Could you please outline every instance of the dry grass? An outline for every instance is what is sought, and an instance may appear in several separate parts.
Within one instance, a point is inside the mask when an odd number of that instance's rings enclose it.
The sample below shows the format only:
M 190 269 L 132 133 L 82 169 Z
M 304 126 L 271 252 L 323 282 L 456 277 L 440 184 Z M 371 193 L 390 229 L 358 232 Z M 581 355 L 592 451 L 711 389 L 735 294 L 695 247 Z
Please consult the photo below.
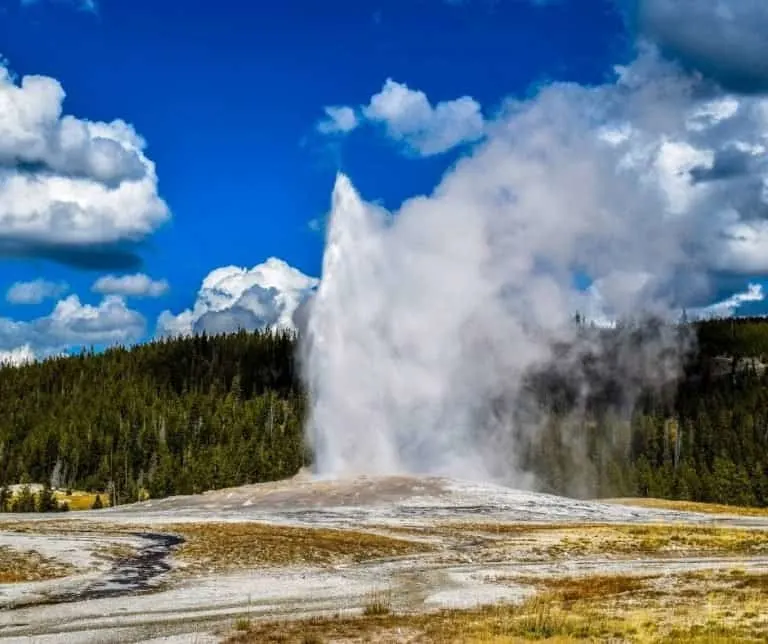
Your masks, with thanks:
M 230 643 L 278 642 L 287 643 L 354 641 L 375 642 L 480 642 L 489 643 L 538 641 L 557 642 L 602 641 L 676 644 L 684 642 L 709 643 L 764 642 L 768 636 L 768 598 L 764 591 L 762 576 L 731 573 L 696 578 L 686 575 L 667 577 L 604 576 L 576 578 L 526 580 L 540 588 L 540 593 L 520 605 L 501 605 L 471 610 L 442 611 L 425 615 L 388 613 L 381 615 L 364 614 L 359 617 L 326 617 L 299 621 L 253 622 L 248 630 L 233 634 Z
M 194 571 L 217 571 L 254 568 L 261 566 L 304 564 L 309 565 L 328 565 L 340 563 L 357 562 L 422 553 L 432 549 L 425 544 L 373 534 L 353 531 L 279 526 L 255 523 L 201 523 L 162 526 L 163 532 L 173 532 L 183 537 L 185 541 L 177 552 L 177 556 Z
M 768 517 L 768 508 L 760 508 L 682 501 L 678 501 L 650 498 L 621 498 L 601 500 L 601 502 L 623 505 L 674 511 L 727 515 L 763 517 Z
M 705 585 L 708 589 L 715 587 L 722 590 L 723 588 L 741 591 L 741 590 L 748 591 L 753 590 L 765 593 L 768 598 L 768 573 L 753 572 L 749 572 L 739 569 L 734 569 L 727 571 L 703 571 L 686 573 L 679 576 L 692 582 L 698 582 Z
M 69 491 L 72 493 L 67 495 L 66 491 L 55 491 L 55 497 L 57 501 L 67 504 L 72 511 L 91 510 L 98 494 L 81 491 Z M 103 507 L 109 507 L 109 494 L 100 494 Z
M 88 520 L 75 519 L 66 514 L 57 515 L 57 519 L 37 518 L 30 520 L 7 519 L 0 513 L 0 531 L 27 534 L 56 535 L 79 534 L 96 534 L 109 536 L 129 534 L 135 532 L 143 532 L 147 531 L 162 532 L 162 528 L 143 525 L 129 524 L 120 524 L 104 523 Z
M 768 531 L 737 528 L 657 525 L 628 526 L 593 528 L 590 534 L 561 544 L 568 555 L 574 550 L 584 554 L 622 554 L 635 556 L 639 554 L 654 555 L 682 555 L 689 556 L 695 554 L 724 555 L 756 555 L 768 552 Z M 560 553 L 556 546 L 553 554 Z
M 128 559 L 136 555 L 136 548 L 126 544 L 116 543 L 112 543 L 99 547 L 94 553 L 95 555 L 109 561 L 118 561 Z
M 359 531 L 279 526 L 249 522 L 243 523 L 188 523 L 147 526 L 132 524 L 117 525 L 67 520 L 46 520 L 42 521 L 0 521 L 0 530 L 31 534 L 102 534 L 106 536 L 116 536 L 139 532 L 174 533 L 186 540 L 175 553 L 190 572 L 217 572 L 258 567 L 301 564 L 310 565 L 329 565 L 341 563 L 352 563 L 424 553 L 433 550 L 429 544 Z M 129 554 L 129 548 L 114 543 L 99 552 L 105 556 L 116 558 Z
M 320 566 L 422 554 L 431 552 L 436 563 L 462 562 L 557 561 L 574 557 L 609 556 L 618 559 L 644 557 L 739 556 L 768 554 L 768 530 L 690 525 L 619 525 L 586 523 L 556 524 L 515 524 L 469 523 L 440 524 L 430 528 L 399 529 L 388 535 L 361 531 L 281 526 L 256 523 L 187 523 L 156 526 L 98 524 L 89 522 L 55 520 L 28 522 L 0 522 L 0 529 L 45 534 L 92 533 L 115 535 L 141 531 L 175 533 L 186 540 L 176 552 L 188 572 L 197 573 L 297 564 Z M 440 547 L 430 542 L 436 539 Z
M 694 572 L 656 576 L 606 575 L 586 577 L 515 577 L 494 582 L 530 586 L 537 593 L 523 604 L 419 614 L 425 608 L 397 596 L 397 589 L 359 599 L 359 617 L 328 616 L 306 620 L 266 622 L 251 617 L 237 621 L 231 642 L 297 642 L 303 644 L 338 641 L 401 642 L 516 642 L 534 640 L 554 642 L 596 641 L 694 643 L 768 642 L 768 575 L 734 570 L 719 572 Z M 768 531 L 691 525 L 529 524 L 456 523 L 393 531 L 393 536 L 354 531 L 291 527 L 254 523 L 198 523 L 155 526 L 117 525 L 59 521 L 0 523 L 1 528 L 43 532 L 95 532 L 114 535 L 140 531 L 173 532 L 187 540 L 176 553 L 193 574 L 297 564 L 319 566 L 428 553 L 431 558 L 467 556 L 483 561 L 555 561 L 570 557 L 593 556 L 630 560 L 649 556 L 658 557 L 755 555 L 768 553 Z M 435 552 L 424 538 L 439 538 L 445 549 Z M 393 607 L 408 606 L 409 614 L 398 613 Z
M 73 572 L 73 567 L 67 564 L 46 558 L 36 551 L 20 551 L 4 546 L 0 546 L 0 583 L 4 584 L 39 581 L 67 576 Z
M 506 561 L 510 560 L 537 561 L 560 560 L 564 558 L 609 555 L 619 558 L 646 556 L 676 557 L 697 555 L 718 556 L 768 554 L 768 530 L 688 525 L 650 524 L 642 525 L 632 524 L 622 525 L 578 523 L 566 524 L 498 524 L 467 523 L 445 525 L 438 528 L 444 537 L 451 537 L 458 542 L 473 543 L 472 557 L 476 561 Z
M 567 577 L 562 578 L 548 577 L 515 577 L 508 579 L 517 584 L 534 586 L 544 590 L 561 601 L 566 603 L 626 595 L 636 596 L 648 590 L 650 581 L 657 580 L 659 576 L 603 575 L 593 576 Z
M 391 592 L 372 592 L 367 598 L 363 610 L 363 615 L 369 617 L 378 617 L 391 614 L 392 612 L 392 596 Z
M 573 616 L 538 599 L 519 607 L 504 606 L 464 611 L 443 611 L 426 615 L 401 615 L 393 614 L 319 618 L 293 622 L 254 622 L 248 631 L 236 633 L 226 641 L 230 644 L 261 643 L 303 644 L 307 642 L 466 642 L 504 642 L 528 639 L 560 638 L 552 641 L 564 641 L 563 636 L 578 638 L 597 638 L 611 633 L 602 623 L 590 622 L 579 616 Z

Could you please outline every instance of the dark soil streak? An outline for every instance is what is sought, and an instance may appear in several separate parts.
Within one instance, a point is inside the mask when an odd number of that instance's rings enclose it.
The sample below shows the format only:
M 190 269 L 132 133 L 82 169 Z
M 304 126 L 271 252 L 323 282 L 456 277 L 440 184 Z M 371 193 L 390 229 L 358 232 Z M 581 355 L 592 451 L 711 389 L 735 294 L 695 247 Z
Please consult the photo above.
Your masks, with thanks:
M 33 603 L 37 605 L 51 605 L 150 593 L 158 590 L 163 575 L 171 570 L 171 565 L 168 560 L 174 549 L 185 541 L 182 537 L 176 535 L 155 533 L 132 533 L 132 535 L 151 542 L 131 556 L 118 559 L 108 572 L 82 589 L 75 592 L 66 592 L 53 594 L 42 600 Z

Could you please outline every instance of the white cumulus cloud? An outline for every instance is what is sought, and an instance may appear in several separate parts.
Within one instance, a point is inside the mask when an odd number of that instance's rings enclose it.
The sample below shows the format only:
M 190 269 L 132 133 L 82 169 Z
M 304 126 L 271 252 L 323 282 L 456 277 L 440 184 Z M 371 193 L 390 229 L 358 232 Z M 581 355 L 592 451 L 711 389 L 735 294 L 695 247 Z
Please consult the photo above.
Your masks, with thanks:
M 270 258 L 263 263 L 249 269 L 232 266 L 215 269 L 204 279 L 193 307 L 175 315 L 168 311 L 163 312 L 158 319 L 157 335 L 185 335 L 202 332 L 221 333 L 245 329 L 295 329 L 296 317 L 318 283 L 317 279 L 307 276 L 278 258 Z
M 350 132 L 356 128 L 359 124 L 357 114 L 353 108 L 346 106 L 329 106 L 324 108 L 327 117 L 320 121 L 317 126 L 318 131 L 323 134 L 342 134 Z
M 130 125 L 119 119 L 108 123 L 84 120 L 63 114 L 62 108 L 65 92 L 57 80 L 44 76 L 27 76 L 17 81 L 5 66 L 0 65 L 0 251 L 33 255 L 44 251 L 75 249 L 81 250 L 137 241 L 150 234 L 170 217 L 169 209 L 158 194 L 158 183 L 154 165 L 144 154 L 145 142 Z
M 75 294 L 57 302 L 50 315 L 27 321 L 0 318 L 0 351 L 18 352 L 20 347 L 27 347 L 34 355 L 41 357 L 74 349 L 95 345 L 129 344 L 138 341 L 146 332 L 146 321 L 140 313 L 128 308 L 123 298 L 112 295 L 104 297 L 97 305 L 83 304 Z
M 337 107 L 325 108 L 328 117 L 317 126 L 321 133 L 344 133 L 355 129 L 361 121 L 383 127 L 388 137 L 402 145 L 407 152 L 424 157 L 441 154 L 458 146 L 480 140 L 485 135 L 485 123 L 480 104 L 469 96 L 439 102 L 433 106 L 424 92 L 410 88 L 405 84 L 387 78 L 380 92 L 372 96 L 369 103 L 356 111 L 351 107 Z
M 484 121 L 480 105 L 472 97 L 466 96 L 453 100 L 439 102 L 433 107 L 424 92 L 411 89 L 406 85 L 388 78 L 381 91 L 372 97 L 370 103 L 363 111 L 367 119 L 384 125 L 389 136 L 395 140 L 403 142 L 415 152 L 423 156 L 428 156 L 444 152 L 463 143 L 474 142 L 484 135 Z
M 16 304 L 38 304 L 46 299 L 53 298 L 57 298 L 65 293 L 69 288 L 68 284 L 61 282 L 54 282 L 41 279 L 31 281 L 14 283 L 9 289 L 6 294 L 6 299 L 9 303 Z
M 154 280 L 146 274 L 140 273 L 136 274 L 126 275 L 121 276 L 109 275 L 102 276 L 92 285 L 92 291 L 103 294 L 111 294 L 135 297 L 159 297 L 167 293 L 169 289 L 169 285 L 167 280 Z

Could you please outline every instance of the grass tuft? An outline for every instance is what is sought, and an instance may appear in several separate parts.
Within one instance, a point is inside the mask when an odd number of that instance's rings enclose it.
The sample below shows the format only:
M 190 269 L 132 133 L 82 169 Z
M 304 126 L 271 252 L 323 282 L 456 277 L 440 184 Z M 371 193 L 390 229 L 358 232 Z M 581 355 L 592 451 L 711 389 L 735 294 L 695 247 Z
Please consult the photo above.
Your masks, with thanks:
M 391 593 L 375 592 L 371 592 L 367 598 L 363 610 L 363 615 L 367 617 L 379 617 L 389 615 L 392 613 Z
M 249 631 L 251 628 L 251 620 L 245 617 L 241 617 L 236 620 L 234 624 L 234 629 L 237 631 Z

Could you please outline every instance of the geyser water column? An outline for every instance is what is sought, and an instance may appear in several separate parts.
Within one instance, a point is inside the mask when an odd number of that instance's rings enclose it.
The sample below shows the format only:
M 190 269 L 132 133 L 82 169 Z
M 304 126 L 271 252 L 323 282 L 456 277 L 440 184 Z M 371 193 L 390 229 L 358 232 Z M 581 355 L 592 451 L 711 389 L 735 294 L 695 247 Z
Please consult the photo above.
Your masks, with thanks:
M 437 473 L 487 478 L 483 459 L 477 454 L 469 432 L 470 416 L 469 392 L 456 379 L 462 363 L 461 332 L 477 303 L 464 286 L 474 280 L 485 246 L 477 237 L 476 224 L 466 221 L 452 234 L 449 213 L 445 213 L 443 234 L 432 235 L 435 213 L 422 212 L 412 222 L 407 211 L 400 212 L 396 227 L 386 211 L 362 201 L 347 177 L 339 174 L 334 187 L 321 284 L 312 305 L 306 337 L 304 364 L 312 401 L 308 433 L 314 448 L 317 474 L 342 475 L 411 473 Z
M 406 200 L 394 214 L 361 199 L 346 176 L 338 175 L 334 188 L 322 277 L 303 337 L 303 369 L 311 399 L 307 433 L 314 446 L 317 472 L 326 475 L 425 473 L 526 484 L 515 471 L 524 445 L 537 445 L 545 421 L 524 384 L 532 370 L 544 368 L 565 373 L 582 402 L 594 384 L 582 367 L 583 354 L 600 366 L 600 333 L 580 334 L 572 320 L 578 310 L 593 320 L 614 320 L 649 313 L 678 319 L 680 307 L 708 294 L 710 281 L 741 251 L 735 236 L 748 225 L 746 219 L 735 225 L 733 206 L 744 196 L 740 181 L 695 181 L 691 173 L 732 148 L 730 129 L 700 115 L 719 113 L 706 103 L 707 92 L 691 89 L 699 81 L 648 51 L 619 72 L 615 82 L 593 88 L 557 82 L 526 101 L 511 102 L 487 128 L 487 136 L 448 169 L 431 193 Z M 609 355 L 621 356 L 619 374 L 607 374 L 627 389 L 625 411 L 641 383 L 667 381 L 680 366 L 657 358 L 674 350 L 676 333 L 637 346 L 630 332 L 611 336 Z M 569 346 L 570 363 L 553 355 L 554 346 Z M 764 130 L 747 120 L 744 128 L 754 137 Z M 582 435 L 561 436 L 564 445 L 576 444 Z M 588 277 L 588 287 L 578 285 L 574 275 Z
M 378 248 L 385 224 L 383 215 L 362 202 L 347 177 L 338 174 L 334 188 L 323 263 L 323 278 L 312 305 L 305 344 L 307 355 L 305 361 L 312 401 L 310 424 L 317 473 L 335 474 L 396 471 L 399 467 L 397 451 L 389 433 L 374 375 L 382 360 L 382 344 L 376 341 L 375 323 L 381 304 L 377 282 L 384 276 L 379 264 L 383 254 Z

